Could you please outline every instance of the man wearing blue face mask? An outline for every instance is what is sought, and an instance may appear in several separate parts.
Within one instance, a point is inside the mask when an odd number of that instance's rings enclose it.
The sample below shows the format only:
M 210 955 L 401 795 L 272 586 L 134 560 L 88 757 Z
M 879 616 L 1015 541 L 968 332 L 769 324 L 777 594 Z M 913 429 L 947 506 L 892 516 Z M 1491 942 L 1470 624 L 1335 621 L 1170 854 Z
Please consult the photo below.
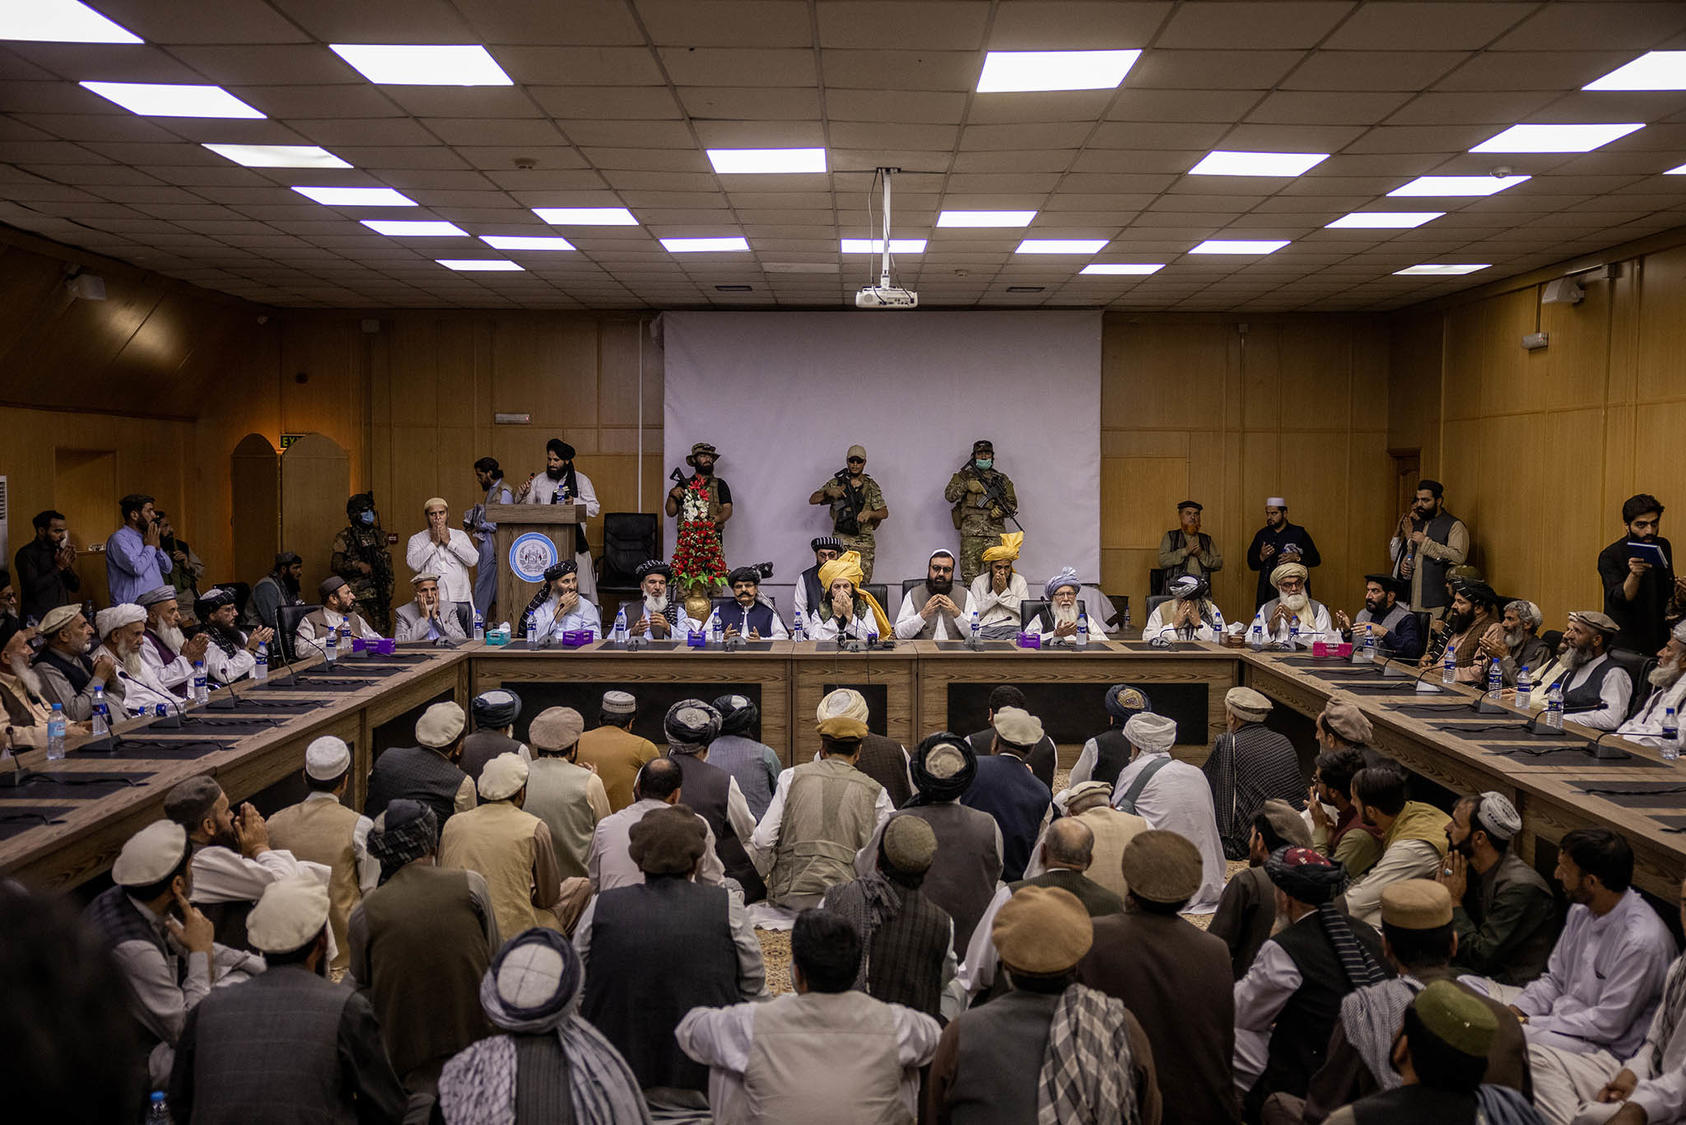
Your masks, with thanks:
M 962 583 L 968 586 L 983 569 L 982 554 L 987 548 L 999 544 L 1006 529 L 1006 521 L 1017 514 L 1016 491 L 1010 478 L 995 469 L 992 442 L 986 438 L 974 442 L 970 460 L 950 479 L 943 496 L 953 506 L 952 519 L 961 537 L 960 565 Z
M 350 496 L 346 506 L 349 523 L 334 539 L 330 570 L 345 580 L 352 590 L 358 610 L 381 636 L 391 635 L 391 605 L 394 581 L 391 559 L 386 543 L 386 534 L 381 526 L 371 491 Z

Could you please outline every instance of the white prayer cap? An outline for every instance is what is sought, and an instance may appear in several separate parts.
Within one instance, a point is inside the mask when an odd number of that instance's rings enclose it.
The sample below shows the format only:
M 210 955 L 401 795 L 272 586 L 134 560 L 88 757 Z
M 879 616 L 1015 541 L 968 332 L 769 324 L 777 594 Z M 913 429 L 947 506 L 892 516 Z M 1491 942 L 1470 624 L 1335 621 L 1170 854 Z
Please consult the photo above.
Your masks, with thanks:
M 528 764 L 514 752 L 500 754 L 487 762 L 482 771 L 478 784 L 479 793 L 482 799 L 490 801 L 504 800 L 512 797 L 527 784 L 530 770 Z
M 138 605 L 131 603 L 124 603 L 97 611 L 95 623 L 98 634 L 102 641 L 117 629 L 130 624 L 145 621 L 147 616 L 145 611 Z
M 816 710 L 816 723 L 831 718 L 852 718 L 867 723 L 869 719 L 869 709 L 863 695 L 854 689 L 841 688 L 831 692 L 822 698 Z
M 308 777 L 321 781 L 330 781 L 341 777 L 351 765 L 351 755 L 347 742 L 335 736 L 323 736 L 315 739 L 307 747 L 305 759 L 305 769 Z
M 1125 737 L 1131 745 L 1151 753 L 1168 752 L 1175 743 L 1177 728 L 1174 720 L 1152 712 L 1142 712 L 1128 720 L 1124 728 Z
M 324 883 L 309 875 L 296 875 L 277 880 L 266 887 L 247 919 L 247 937 L 250 944 L 261 953 L 282 954 L 298 950 L 310 943 L 322 932 L 328 921 L 330 906 L 329 890 Z
M 544 941 L 511 942 L 495 969 L 495 985 L 498 997 L 512 1010 L 529 1010 L 543 1008 L 556 997 L 568 972 L 568 963 L 560 948 Z
M 434 704 L 428 708 L 417 722 L 415 730 L 417 741 L 422 746 L 439 749 L 451 746 L 460 735 L 465 725 L 466 717 L 462 708 L 454 702 L 445 701 Z
M 1509 840 L 1519 832 L 1522 826 L 1519 814 L 1511 801 L 1494 790 L 1481 793 L 1478 799 L 1478 814 L 1483 828 L 1496 840 Z
M 114 883 L 127 887 L 145 887 L 159 882 L 174 872 L 181 863 L 188 846 L 186 831 L 181 825 L 165 818 L 151 823 L 131 837 L 123 846 L 111 872 Z
M 151 589 L 139 595 L 136 599 L 136 603 L 142 607 L 148 608 L 178 599 L 178 591 L 171 585 L 162 585 Z
M 1265 502 L 1266 507 L 1272 507 L 1284 509 L 1288 506 L 1284 497 L 1269 497 Z
M 992 722 L 995 730 L 1002 741 L 1017 747 L 1032 747 L 1039 743 L 1044 735 L 1044 729 L 1041 720 L 1023 709 L 1014 707 L 1004 707 L 994 713 Z
M 435 496 L 425 501 L 424 506 L 424 513 L 429 512 L 436 508 L 448 510 L 449 506 L 447 502 L 444 498 Z
M 634 714 L 637 705 L 636 698 L 630 693 L 617 690 L 612 690 L 604 693 L 601 699 L 600 708 L 606 714 Z
M 416 573 L 410 580 L 413 587 L 418 586 L 423 582 L 428 581 L 438 582 L 439 575 L 431 573 Z

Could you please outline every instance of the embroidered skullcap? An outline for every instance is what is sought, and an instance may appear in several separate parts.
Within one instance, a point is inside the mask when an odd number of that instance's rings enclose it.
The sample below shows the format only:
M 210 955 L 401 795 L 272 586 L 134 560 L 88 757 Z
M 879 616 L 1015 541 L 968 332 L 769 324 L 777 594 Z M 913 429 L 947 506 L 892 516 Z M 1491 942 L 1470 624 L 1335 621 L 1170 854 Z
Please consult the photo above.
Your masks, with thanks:
M 604 693 L 601 700 L 600 709 L 603 713 L 619 715 L 635 713 L 637 705 L 636 697 L 626 691 L 612 690 Z
M 700 817 L 684 803 L 651 810 L 631 826 L 629 833 L 629 856 L 645 874 L 663 875 L 684 875 L 689 873 L 703 854 L 706 846 L 707 827 Z
M 1045 585 L 1045 597 L 1051 600 L 1057 591 L 1064 586 L 1069 586 L 1080 593 L 1081 585 L 1077 573 L 1073 567 L 1063 567 L 1059 573 L 1048 579 Z
M 332 781 L 344 775 L 349 768 L 352 760 L 349 747 L 343 739 L 329 735 L 316 738 L 307 746 L 305 758 L 305 771 L 308 777 L 320 781 Z
M 682 753 L 697 753 L 705 750 L 720 732 L 722 717 L 714 707 L 700 699 L 688 698 L 677 702 L 670 707 L 664 719 L 664 732 L 671 748 Z
M 881 842 L 884 859 L 898 872 L 911 875 L 925 873 L 933 862 L 937 848 L 936 836 L 929 823 L 915 814 L 896 814 L 886 822 Z
M 1176 832 L 1152 829 L 1138 833 L 1127 843 L 1122 856 L 1122 874 L 1130 892 L 1143 901 L 1158 903 L 1181 903 L 1191 899 L 1200 887 L 1203 873 L 1203 860 L 1196 846 Z
M 849 688 L 839 688 L 824 696 L 816 709 L 816 722 L 835 717 L 847 717 L 856 719 L 864 723 L 869 720 L 869 709 L 865 699 L 860 692 Z
M 80 605 L 60 605 L 51 609 L 40 619 L 39 632 L 43 638 L 51 638 L 71 623 L 82 611 Z
M 493 758 L 484 765 L 478 783 L 479 796 L 485 801 L 499 801 L 511 798 L 527 784 L 531 767 L 515 752 L 507 752 Z
M 992 925 L 991 935 L 1001 962 L 1015 972 L 1039 976 L 1057 975 L 1070 970 L 1089 950 L 1093 941 L 1093 926 L 1087 910 L 1075 896 L 1061 888 L 1030 885 L 1016 890 L 999 910 Z
M 1288 846 L 1274 850 L 1264 863 L 1267 876 L 1290 897 L 1308 905 L 1316 906 L 1331 901 L 1346 888 L 1347 880 L 1344 865 L 1337 861 L 1331 861 L 1312 848 Z
M 1513 803 L 1501 793 L 1489 791 L 1480 794 L 1477 810 L 1483 829 L 1496 840 L 1509 840 L 1515 837 L 1522 827 L 1521 818 Z
M 162 585 L 148 590 L 136 597 L 136 603 L 144 608 L 148 608 L 178 599 L 178 592 L 172 585 Z
M 720 734 L 725 735 L 739 735 L 751 729 L 759 718 L 759 710 L 755 703 L 746 696 L 738 694 L 727 694 L 714 699 L 712 705 L 721 715 Z
M 640 580 L 651 574 L 658 574 L 670 578 L 672 574 L 671 568 L 667 562 L 660 559 L 649 559 L 639 565 L 636 569 L 636 575 Z
M 1123 728 L 1126 739 L 1131 745 L 1150 753 L 1168 752 L 1176 742 L 1177 726 L 1175 721 L 1165 716 L 1149 712 L 1142 712 L 1129 719 Z
M 462 708 L 452 700 L 432 704 L 416 722 L 415 735 L 419 745 L 439 750 L 453 745 L 465 727 L 465 715 Z
M 1283 563 L 1272 570 L 1270 577 L 1270 582 L 1273 587 L 1279 587 L 1282 582 L 1288 578 L 1297 577 L 1305 581 L 1309 576 L 1309 570 L 1302 564 L 1297 562 Z
M 1238 686 L 1227 690 L 1224 700 L 1225 705 L 1239 717 L 1252 721 L 1263 721 L 1275 705 L 1270 699 L 1256 690 L 1245 686 Z
M 1380 903 L 1381 917 L 1384 925 L 1411 930 L 1429 930 L 1450 925 L 1453 915 L 1452 899 L 1446 888 L 1433 880 L 1417 878 L 1398 881 L 1383 888 Z
M 999 544 L 986 548 L 982 553 L 982 561 L 986 563 L 997 561 L 1013 561 L 1019 558 L 1024 536 L 1023 532 L 1002 532 Z
M 552 707 L 541 712 L 531 720 L 528 731 L 528 740 L 535 748 L 545 751 L 562 751 L 577 744 L 584 729 L 584 718 L 576 709 L 565 707 Z
M 170 819 L 160 819 L 152 822 L 129 838 L 123 846 L 111 870 L 112 880 L 121 887 L 146 887 L 160 882 L 177 870 L 188 850 L 187 834 L 183 826 Z
M 474 697 L 471 706 L 477 728 L 501 728 L 514 724 L 521 711 L 521 699 L 509 690 L 499 688 L 486 691 Z
M 994 712 L 993 727 L 1003 743 L 1019 748 L 1030 748 L 1039 743 L 1044 735 L 1044 728 L 1040 719 L 1022 708 L 1004 707 Z
M 96 614 L 96 629 L 102 641 L 115 630 L 130 624 L 145 621 L 147 616 L 145 610 L 133 603 L 126 603 L 99 610 Z
M 1146 692 L 1130 684 L 1121 683 L 1114 685 L 1107 690 L 1104 702 L 1107 713 L 1117 719 L 1127 721 L 1138 713 L 1152 710 L 1151 700 Z
M 1480 998 L 1449 980 L 1438 980 L 1425 987 L 1414 999 L 1411 1006 L 1424 1030 L 1453 1050 L 1473 1059 L 1487 1058 L 1497 1034 L 1498 1024 L 1496 1015 Z
M 1266 498 L 1265 505 L 1268 507 L 1273 507 L 1285 509 L 1287 505 L 1285 498 L 1278 496 L 1275 496 Z
M 247 940 L 259 952 L 273 954 L 289 953 L 303 948 L 321 934 L 329 919 L 330 897 L 326 884 L 311 876 L 302 874 L 282 878 L 266 886 L 247 918 Z

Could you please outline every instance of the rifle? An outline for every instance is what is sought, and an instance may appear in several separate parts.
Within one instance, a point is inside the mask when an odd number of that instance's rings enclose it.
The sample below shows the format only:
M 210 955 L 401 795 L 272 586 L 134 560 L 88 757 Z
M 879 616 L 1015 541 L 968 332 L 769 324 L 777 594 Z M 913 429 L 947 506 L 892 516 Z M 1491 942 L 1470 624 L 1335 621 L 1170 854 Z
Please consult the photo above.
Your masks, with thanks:
M 977 476 L 985 488 L 984 497 L 987 506 L 998 508 L 1002 511 L 1004 520 L 1012 522 L 1021 532 L 1025 530 L 1017 516 L 1017 511 L 1008 501 L 1005 489 L 1004 476 L 993 469 L 987 472 L 980 472 L 969 462 L 966 470 Z
M 858 489 L 850 486 L 850 472 L 845 468 L 834 474 L 834 481 L 840 485 L 844 494 L 841 499 L 843 506 L 834 516 L 834 530 L 837 535 L 855 536 L 861 533 L 859 518 L 865 502 L 864 489 Z

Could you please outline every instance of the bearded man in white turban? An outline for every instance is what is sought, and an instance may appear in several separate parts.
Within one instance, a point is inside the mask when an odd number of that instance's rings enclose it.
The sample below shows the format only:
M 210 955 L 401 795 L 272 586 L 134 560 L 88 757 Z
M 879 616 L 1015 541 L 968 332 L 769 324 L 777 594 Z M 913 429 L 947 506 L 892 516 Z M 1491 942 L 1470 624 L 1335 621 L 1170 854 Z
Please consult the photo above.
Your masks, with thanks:
M 1296 562 L 1281 564 L 1273 570 L 1270 579 L 1279 594 L 1259 608 L 1253 623 L 1253 629 L 1262 630 L 1266 643 L 1279 647 L 1309 647 L 1316 641 L 1339 643 L 1339 632 L 1332 628 L 1329 612 L 1323 604 L 1310 598 L 1307 588 L 1309 572 L 1304 565 Z

